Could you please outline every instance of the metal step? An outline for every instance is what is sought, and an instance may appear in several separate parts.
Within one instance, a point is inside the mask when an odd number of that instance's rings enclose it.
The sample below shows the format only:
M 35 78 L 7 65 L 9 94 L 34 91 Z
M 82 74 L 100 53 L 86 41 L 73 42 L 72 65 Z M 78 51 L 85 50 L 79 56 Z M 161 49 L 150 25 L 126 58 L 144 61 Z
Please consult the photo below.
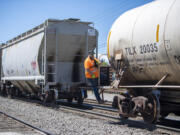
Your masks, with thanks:
M 55 64 L 46 64 L 49 66 L 55 66 Z
M 49 85 L 56 85 L 58 83 L 56 82 L 48 82 Z

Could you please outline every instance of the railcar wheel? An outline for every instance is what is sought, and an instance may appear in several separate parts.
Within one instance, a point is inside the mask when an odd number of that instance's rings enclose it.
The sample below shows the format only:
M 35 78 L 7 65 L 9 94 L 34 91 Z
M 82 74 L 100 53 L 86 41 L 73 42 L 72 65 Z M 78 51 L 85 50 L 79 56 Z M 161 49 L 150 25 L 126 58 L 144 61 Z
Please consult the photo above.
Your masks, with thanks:
M 17 96 L 18 97 L 22 97 L 23 95 L 22 91 L 18 89 Z
M 1 95 L 3 96 L 7 96 L 6 86 L 3 84 L 1 87 Z
M 76 94 L 78 94 L 77 97 L 77 101 L 78 105 L 82 105 L 84 100 L 84 96 L 81 90 Z
M 78 105 L 82 105 L 84 100 L 83 98 L 78 98 L 77 101 Z
M 84 100 L 83 96 L 82 98 L 82 94 L 83 93 L 79 92 L 79 97 L 78 95 L 77 101 L 78 105 L 82 105 Z
M 14 97 L 13 92 L 13 90 L 11 89 L 7 89 L 7 95 L 9 99 L 12 99 Z
M 38 94 L 39 100 L 44 102 L 45 95 L 42 94 Z
M 54 100 L 54 91 L 53 91 L 49 90 L 51 91 L 46 91 L 44 99 L 44 103 L 52 103 Z
M 158 95 L 152 94 L 151 94 L 147 96 L 148 100 L 147 106 L 145 110 L 142 114 L 142 116 L 145 122 L 150 123 L 156 123 L 159 117 L 160 110 L 160 106 L 159 99 L 157 96 Z

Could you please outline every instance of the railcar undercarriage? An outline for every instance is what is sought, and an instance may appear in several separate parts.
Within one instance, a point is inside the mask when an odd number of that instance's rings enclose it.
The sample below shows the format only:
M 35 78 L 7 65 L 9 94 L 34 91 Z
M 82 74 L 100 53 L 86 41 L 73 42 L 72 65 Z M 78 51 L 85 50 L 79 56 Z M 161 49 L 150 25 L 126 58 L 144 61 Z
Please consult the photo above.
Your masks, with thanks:
M 139 116 L 143 117 L 144 121 L 148 123 L 155 123 L 159 120 L 164 119 L 169 113 L 173 113 L 176 115 L 180 115 L 180 105 L 179 103 L 171 102 L 167 102 L 169 97 L 165 97 L 167 98 L 164 102 L 164 98 L 161 93 L 163 93 L 163 91 L 159 90 L 153 90 L 144 92 L 145 90 L 143 89 L 139 90 L 138 88 L 137 92 L 135 89 L 133 93 L 132 94 L 132 90 L 127 91 L 126 93 L 122 93 L 119 95 L 114 97 L 112 105 L 113 107 L 118 109 L 119 110 L 119 114 L 122 119 L 126 119 L 129 117 L 135 117 Z M 141 95 L 139 94 L 137 93 L 141 93 Z
M 56 85 L 50 86 L 50 88 L 49 89 L 43 92 L 42 91 L 41 89 L 37 90 L 33 92 L 30 92 L 24 89 L 22 90 L 15 86 L 9 81 L 8 81 L 5 83 L 1 84 L 0 93 L 0 95 L 5 96 L 9 97 L 7 98 L 22 97 L 31 98 L 40 100 L 44 102 L 45 103 L 50 103 L 54 102 L 59 99 L 67 99 L 68 102 L 72 102 L 74 98 L 80 106 L 83 102 L 84 98 L 87 98 L 87 91 L 81 88 L 85 84 L 81 84 L 75 87 L 72 86 L 68 92 L 68 90 L 64 91 L 63 92 L 59 86 L 60 85 Z

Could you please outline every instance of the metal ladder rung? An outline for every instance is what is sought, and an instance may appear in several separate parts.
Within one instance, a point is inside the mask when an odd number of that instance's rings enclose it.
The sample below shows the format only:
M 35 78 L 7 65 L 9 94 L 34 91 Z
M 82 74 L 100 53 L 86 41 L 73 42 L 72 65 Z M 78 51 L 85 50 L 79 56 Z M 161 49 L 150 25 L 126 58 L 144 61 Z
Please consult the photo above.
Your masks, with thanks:
M 49 56 L 56 56 L 54 55 L 46 55 Z
M 58 83 L 54 81 L 55 82 L 48 82 L 50 85 Z
M 57 74 L 55 73 L 46 73 L 49 74 Z

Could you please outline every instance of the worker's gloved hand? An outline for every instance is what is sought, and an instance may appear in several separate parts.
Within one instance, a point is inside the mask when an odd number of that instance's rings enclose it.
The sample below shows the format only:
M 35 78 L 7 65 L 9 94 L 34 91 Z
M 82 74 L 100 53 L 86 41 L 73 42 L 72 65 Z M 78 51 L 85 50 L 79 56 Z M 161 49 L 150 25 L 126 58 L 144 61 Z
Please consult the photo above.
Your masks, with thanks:
M 95 78 L 95 75 L 93 73 L 92 78 Z

